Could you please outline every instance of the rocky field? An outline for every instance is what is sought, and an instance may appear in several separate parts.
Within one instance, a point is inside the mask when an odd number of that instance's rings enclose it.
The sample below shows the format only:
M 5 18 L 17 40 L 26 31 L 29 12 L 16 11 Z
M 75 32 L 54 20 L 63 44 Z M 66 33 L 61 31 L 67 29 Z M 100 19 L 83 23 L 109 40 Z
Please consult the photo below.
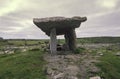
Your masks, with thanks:
M 28 41 L 22 40 L 17 41 L 17 40 L 9 40 L 7 41 L 2 41 L 0 45 L 0 79 L 120 79 L 120 54 L 120 45 L 118 42 L 114 43 L 79 43 L 79 40 L 78 43 L 78 47 L 74 52 L 68 51 L 58 51 L 58 54 L 54 55 L 51 55 L 47 46 L 49 45 L 48 42 L 49 44 L 48 40 L 30 40 Z M 58 42 L 62 44 L 64 43 L 63 40 L 61 40 Z

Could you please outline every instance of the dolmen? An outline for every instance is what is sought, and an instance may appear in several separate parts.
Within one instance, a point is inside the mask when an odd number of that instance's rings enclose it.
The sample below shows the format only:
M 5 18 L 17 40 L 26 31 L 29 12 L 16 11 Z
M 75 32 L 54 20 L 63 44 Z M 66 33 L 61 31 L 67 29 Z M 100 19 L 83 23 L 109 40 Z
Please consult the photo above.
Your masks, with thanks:
M 55 17 L 39 18 L 34 18 L 33 21 L 36 26 L 40 28 L 43 32 L 50 37 L 50 49 L 51 53 L 55 54 L 57 51 L 57 40 L 56 36 L 59 35 L 64 35 L 65 39 L 65 41 L 66 49 L 71 50 L 72 50 L 72 51 L 76 49 L 76 35 L 75 28 L 76 28 L 80 27 L 81 23 L 86 21 L 88 19 L 85 17 L 80 17 L 76 16 L 71 18 L 59 17 Z

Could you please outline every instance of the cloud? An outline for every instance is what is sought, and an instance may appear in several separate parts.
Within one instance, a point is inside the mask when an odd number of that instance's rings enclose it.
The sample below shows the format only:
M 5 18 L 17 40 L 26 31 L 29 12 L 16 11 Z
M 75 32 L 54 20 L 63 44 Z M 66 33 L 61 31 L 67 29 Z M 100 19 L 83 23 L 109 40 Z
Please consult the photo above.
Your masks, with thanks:
M 120 22 L 119 23 L 120 19 L 120 14 L 119 13 L 120 11 L 114 11 L 114 12 L 106 14 L 92 18 L 89 20 L 88 18 L 88 21 L 86 23 L 82 24 L 82 26 L 76 30 L 77 32 L 77 36 L 80 37 L 84 37 L 84 36 L 88 37 L 93 36 L 120 36 L 120 32 L 119 34 L 120 30 L 120 26 L 119 28 Z
M 119 27 L 120 23 L 119 24 L 120 13 L 119 15 L 120 9 L 120 4 L 119 6 L 120 1 L 118 0 L 91 0 L 93 1 L 87 0 L 46 0 L 5 0 L 1 0 L 0 3 L 1 3 L 0 8 L 0 36 L 2 36 L 5 38 L 47 38 L 49 37 L 45 35 L 45 33 L 40 30 L 37 26 L 33 24 L 33 18 L 39 18 L 55 16 L 63 16 L 67 17 L 80 16 L 87 16 L 88 18 L 88 20 L 84 23 L 82 23 L 81 27 L 77 29 L 76 29 L 78 38 L 79 37 L 89 36 L 102 36 L 106 35 L 110 36 L 114 35 L 115 36 L 120 34 L 118 29 L 120 29 Z M 62 37 L 57 37 L 60 38 Z
M 115 8 L 118 1 L 119 0 L 98 0 L 97 3 L 99 5 L 104 8 L 111 9 L 111 8 Z
M 0 16 L 2 16 L 10 12 L 12 12 L 18 9 L 19 3 L 22 1 L 20 0 L 10 0 L 12 1 L 9 0 L 4 7 L 1 8 L 0 12 Z M 5 3 L 3 0 L 3 5 Z

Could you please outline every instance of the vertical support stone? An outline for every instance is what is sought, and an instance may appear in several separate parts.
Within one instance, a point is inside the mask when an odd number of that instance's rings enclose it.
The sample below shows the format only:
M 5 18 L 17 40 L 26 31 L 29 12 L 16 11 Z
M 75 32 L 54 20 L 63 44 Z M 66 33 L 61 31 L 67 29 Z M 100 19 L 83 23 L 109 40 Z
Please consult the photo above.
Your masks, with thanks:
M 65 38 L 66 46 L 68 46 L 69 50 L 75 50 L 76 48 L 76 36 L 75 29 L 71 29 L 73 28 L 70 29 L 66 32 L 64 36 Z
M 76 36 L 75 29 L 69 29 L 65 34 L 65 39 L 66 43 L 68 46 L 70 50 L 75 50 L 76 48 Z
M 65 50 L 70 50 L 69 45 L 69 38 L 68 33 L 65 33 L 64 37 L 65 39 Z
M 50 50 L 52 54 L 56 54 L 57 50 L 57 44 L 56 33 L 56 29 L 54 27 L 52 30 L 51 28 L 50 35 Z
M 75 50 L 76 48 L 76 36 L 75 29 L 70 29 L 69 36 L 69 47 L 71 50 Z

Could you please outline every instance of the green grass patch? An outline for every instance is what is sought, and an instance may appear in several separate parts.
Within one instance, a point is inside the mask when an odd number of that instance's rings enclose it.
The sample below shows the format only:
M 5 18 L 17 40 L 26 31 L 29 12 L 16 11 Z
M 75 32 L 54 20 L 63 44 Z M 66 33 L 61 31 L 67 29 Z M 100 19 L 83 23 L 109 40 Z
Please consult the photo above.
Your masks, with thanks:
M 38 45 L 46 43 L 44 42 L 49 42 L 49 40 L 36 40 L 24 39 L 10 39 L 12 40 L 8 40 L 8 45 L 23 46 L 26 45 Z
M 86 50 L 85 48 L 79 47 L 80 48 L 76 48 L 74 51 L 75 55 L 76 54 L 84 53 Z
M 100 69 L 101 67 L 101 71 L 100 74 L 99 72 L 100 76 L 104 77 L 104 79 L 120 79 L 120 57 L 119 57 L 114 54 L 112 53 L 114 52 L 108 52 L 104 53 L 104 54 L 100 59 L 101 62 L 100 62 L 96 64 Z
M 28 51 L 23 53 L 19 53 L 19 52 L 14 54 L 6 55 L 0 55 L 0 79 L 46 79 L 46 77 L 44 71 L 44 66 L 46 62 L 44 61 L 43 56 L 43 52 L 39 50 L 34 50 L 36 51 Z
M 88 37 L 84 38 L 79 38 L 77 39 L 77 43 L 120 43 L 120 37 Z

